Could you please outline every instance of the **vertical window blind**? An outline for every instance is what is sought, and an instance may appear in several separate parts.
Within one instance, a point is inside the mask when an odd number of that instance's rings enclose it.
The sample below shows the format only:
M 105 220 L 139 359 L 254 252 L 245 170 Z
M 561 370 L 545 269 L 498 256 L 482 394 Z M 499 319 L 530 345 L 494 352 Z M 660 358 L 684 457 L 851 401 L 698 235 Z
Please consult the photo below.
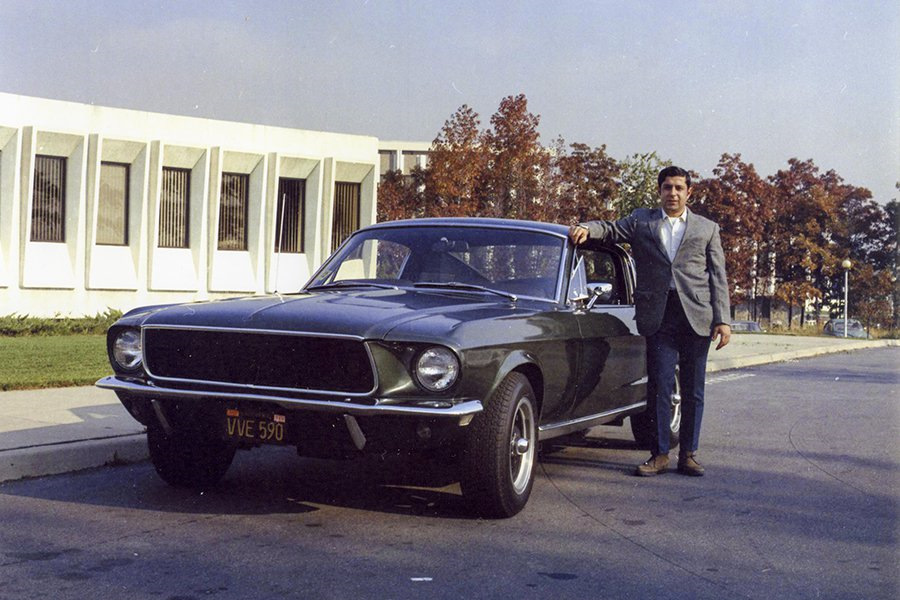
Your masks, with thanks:
M 159 247 L 166 248 L 189 248 L 189 207 L 190 169 L 163 167 L 163 172 L 160 201 L 159 234 Z
M 360 218 L 361 183 L 335 182 L 335 196 L 332 227 L 332 252 L 337 249 L 344 240 L 353 232 L 359 228 Z
M 242 251 L 248 249 L 247 227 L 248 215 L 249 183 L 249 174 L 223 173 L 219 215 L 218 250 L 235 250 Z
M 32 208 L 31 241 L 65 243 L 65 197 L 66 175 L 66 157 L 38 155 L 35 159 L 33 201 Z
M 301 253 L 305 251 L 304 245 L 305 199 L 305 180 L 293 178 L 279 178 L 276 217 L 275 251 L 287 253 Z

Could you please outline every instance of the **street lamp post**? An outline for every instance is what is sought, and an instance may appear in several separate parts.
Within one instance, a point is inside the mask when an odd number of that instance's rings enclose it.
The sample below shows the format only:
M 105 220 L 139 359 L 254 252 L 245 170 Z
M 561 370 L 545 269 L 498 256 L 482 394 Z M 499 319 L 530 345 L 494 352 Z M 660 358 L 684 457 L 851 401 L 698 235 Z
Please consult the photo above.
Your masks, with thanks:
M 844 319 L 843 337 L 846 338 L 849 325 L 848 320 L 848 301 L 849 279 L 849 271 L 853 265 L 849 259 L 846 259 L 842 262 L 842 266 L 845 271 L 844 292 Z

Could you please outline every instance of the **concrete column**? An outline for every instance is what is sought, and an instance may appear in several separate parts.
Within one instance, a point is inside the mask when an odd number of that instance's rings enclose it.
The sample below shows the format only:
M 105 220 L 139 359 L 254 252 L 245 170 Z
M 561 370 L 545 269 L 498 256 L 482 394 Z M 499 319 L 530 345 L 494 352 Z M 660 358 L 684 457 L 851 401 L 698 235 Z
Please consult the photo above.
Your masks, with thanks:
M 322 237 L 321 242 L 317 250 L 317 254 L 314 258 L 315 264 L 321 264 L 324 259 L 330 255 L 333 230 L 334 197 L 335 187 L 334 157 L 326 157 L 323 161 L 322 192 L 322 206 L 320 226 L 322 233 Z
M 18 257 L 17 255 L 18 273 L 17 280 L 19 289 L 24 287 L 24 270 L 25 246 L 30 230 L 31 216 L 29 212 L 29 199 L 34 177 L 34 155 L 33 151 L 35 140 L 35 131 L 33 127 L 27 126 L 21 129 L 19 184 L 19 214 Z

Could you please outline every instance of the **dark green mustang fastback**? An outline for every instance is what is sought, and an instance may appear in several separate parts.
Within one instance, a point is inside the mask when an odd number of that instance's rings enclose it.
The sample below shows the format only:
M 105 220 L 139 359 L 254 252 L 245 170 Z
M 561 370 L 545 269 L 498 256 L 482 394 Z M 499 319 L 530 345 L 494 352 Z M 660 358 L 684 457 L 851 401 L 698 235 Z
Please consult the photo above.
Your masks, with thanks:
M 309 456 L 344 456 L 367 452 L 445 449 L 455 458 L 463 494 L 478 514 L 499 517 L 514 515 L 524 507 L 532 489 L 538 442 L 630 417 L 637 441 L 646 443 L 651 425 L 646 415 L 644 339 L 635 332 L 633 301 L 634 277 L 630 256 L 619 246 L 574 249 L 567 238 L 567 229 L 561 225 L 497 219 L 460 218 L 411 220 L 377 224 L 353 233 L 298 293 L 141 308 L 125 314 L 108 332 L 108 351 L 115 374 L 100 380 L 98 386 L 116 391 L 123 404 L 147 429 L 151 460 L 162 478 L 173 485 L 209 486 L 223 477 L 237 449 L 284 443 Z M 680 411 L 673 410 L 672 436 L 677 438 Z

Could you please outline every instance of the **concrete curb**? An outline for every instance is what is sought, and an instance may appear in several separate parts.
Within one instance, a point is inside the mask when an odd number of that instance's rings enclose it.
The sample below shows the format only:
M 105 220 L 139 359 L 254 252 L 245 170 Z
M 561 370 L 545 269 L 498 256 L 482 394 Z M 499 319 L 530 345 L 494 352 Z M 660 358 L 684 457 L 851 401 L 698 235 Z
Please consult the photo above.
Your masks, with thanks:
M 149 458 L 145 434 L 129 434 L 122 436 L 101 439 L 81 440 L 57 444 L 13 449 L 0 453 L 0 482 L 65 473 L 112 464 L 118 464 L 138 462 Z
M 713 372 L 781 362 L 830 354 L 853 351 L 862 349 L 900 346 L 900 340 L 865 340 L 856 342 L 851 346 L 833 346 L 801 349 L 774 353 L 715 360 L 708 363 L 707 372 Z

